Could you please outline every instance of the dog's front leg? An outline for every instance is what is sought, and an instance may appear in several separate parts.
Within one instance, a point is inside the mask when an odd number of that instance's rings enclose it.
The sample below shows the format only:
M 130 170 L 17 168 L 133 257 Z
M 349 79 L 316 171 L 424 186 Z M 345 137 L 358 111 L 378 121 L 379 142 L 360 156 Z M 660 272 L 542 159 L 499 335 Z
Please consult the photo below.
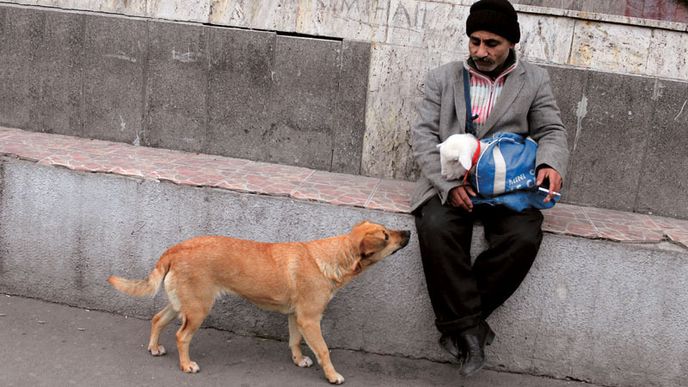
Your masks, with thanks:
M 292 353 L 292 357 L 293 361 L 297 366 L 302 367 L 308 367 L 312 366 L 313 362 L 308 356 L 303 356 L 300 346 L 302 338 L 302 335 L 297 325 L 296 318 L 295 314 L 289 314 L 288 318 L 289 326 L 289 345 Z
M 337 373 L 330 359 L 329 351 L 322 335 L 320 324 L 320 318 L 302 316 L 297 315 L 296 320 L 298 327 L 310 348 L 315 354 L 319 364 L 322 366 L 326 379 L 333 384 L 340 384 L 344 383 L 344 378 L 341 374 Z

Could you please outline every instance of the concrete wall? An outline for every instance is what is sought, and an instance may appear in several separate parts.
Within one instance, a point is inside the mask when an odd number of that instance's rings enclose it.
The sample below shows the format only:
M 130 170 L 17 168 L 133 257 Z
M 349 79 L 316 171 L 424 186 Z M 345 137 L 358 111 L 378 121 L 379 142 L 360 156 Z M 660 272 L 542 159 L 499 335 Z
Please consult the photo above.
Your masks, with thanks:
M 16 1 L 15 3 L 56 6 L 64 10 L 0 5 L 0 81 L 6 86 L 0 90 L 0 125 L 281 163 L 339 172 L 414 180 L 418 173 L 410 153 L 409 129 L 416 116 L 415 105 L 422 95 L 423 76 L 430 67 L 465 57 L 467 44 L 463 26 L 471 0 L 449 2 L 417 1 L 328 0 L 315 2 L 222 0 L 182 3 L 155 1 L 106 2 L 55 0 Z M 674 168 L 686 162 L 682 129 L 688 122 L 688 25 L 517 4 L 524 37 L 518 47 L 521 56 L 548 68 L 569 134 L 569 144 L 572 154 L 563 200 L 570 203 L 688 218 L 688 208 L 674 204 L 688 200 L 688 168 Z M 68 7 L 101 13 L 69 12 Z M 164 18 L 189 22 L 164 22 Z M 123 18 L 101 12 L 123 14 Z
M 370 49 L 369 43 L 335 39 L 315 39 L 264 32 L 78 13 L 0 6 L 0 81 L 4 86 L 0 92 L 0 123 L 13 127 L 195 152 L 217 154 L 357 174 L 360 170 Z
M 0 292 L 15 294 L 148 318 L 166 302 L 161 294 L 153 300 L 135 300 L 116 293 L 104 280 L 112 273 L 136 278 L 145 276 L 167 246 L 194 235 L 216 233 L 267 241 L 305 240 L 344 233 L 357 221 L 367 218 L 397 228 L 414 229 L 412 216 L 408 215 L 193 187 L 100 174 L 88 174 L 7 158 L 0 161 Z M 688 335 L 682 323 L 688 319 L 688 262 L 684 251 L 674 247 L 629 245 L 547 234 L 533 269 L 517 293 L 489 320 L 499 337 L 488 350 L 491 368 L 563 378 L 569 377 L 611 386 L 684 386 L 688 380 L 688 352 L 684 351 Z M 333 347 L 447 361 L 446 355 L 439 349 L 414 232 L 410 245 L 362 275 L 335 296 L 322 323 L 327 342 Z M 244 334 L 287 339 L 287 328 L 284 316 L 259 310 L 243 301 L 229 297 L 219 300 L 206 324 Z M 474 239 L 475 252 L 484 246 L 479 232 Z
M 549 67 L 555 95 L 560 102 L 562 117 L 567 124 L 569 148 L 571 153 L 568 175 L 565 180 L 565 199 L 568 203 L 683 218 L 688 218 L 688 207 L 675 204 L 688 200 L 688 170 L 675 166 L 688 164 L 688 154 L 684 150 L 688 144 L 685 129 L 688 125 L 688 83 L 674 82 L 653 78 L 589 71 L 580 71 L 563 67 Z

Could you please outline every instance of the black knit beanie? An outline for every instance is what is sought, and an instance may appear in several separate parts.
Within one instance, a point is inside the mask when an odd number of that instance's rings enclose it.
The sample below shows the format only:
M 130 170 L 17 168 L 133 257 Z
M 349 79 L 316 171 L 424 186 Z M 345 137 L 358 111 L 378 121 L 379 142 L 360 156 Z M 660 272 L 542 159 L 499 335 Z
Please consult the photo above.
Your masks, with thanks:
M 518 43 L 520 40 L 520 30 L 516 11 L 508 0 L 480 0 L 471 6 L 469 15 L 466 24 L 466 32 L 469 36 L 476 31 L 486 31 L 494 33 L 507 39 L 512 43 Z

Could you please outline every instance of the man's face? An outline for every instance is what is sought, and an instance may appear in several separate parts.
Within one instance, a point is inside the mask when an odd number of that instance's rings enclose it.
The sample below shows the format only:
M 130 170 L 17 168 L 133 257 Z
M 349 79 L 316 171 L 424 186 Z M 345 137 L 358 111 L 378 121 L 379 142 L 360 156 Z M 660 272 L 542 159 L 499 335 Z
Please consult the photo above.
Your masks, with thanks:
M 486 31 L 474 31 L 469 38 L 469 52 L 477 68 L 483 72 L 489 72 L 493 71 L 502 65 L 508 57 L 510 49 L 514 47 L 514 44 L 499 35 Z

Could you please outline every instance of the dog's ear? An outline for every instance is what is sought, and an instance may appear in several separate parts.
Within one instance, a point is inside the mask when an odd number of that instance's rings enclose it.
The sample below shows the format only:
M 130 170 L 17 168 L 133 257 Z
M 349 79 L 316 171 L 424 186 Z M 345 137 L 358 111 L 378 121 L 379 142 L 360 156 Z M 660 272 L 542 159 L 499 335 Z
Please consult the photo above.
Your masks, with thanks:
M 365 225 L 371 223 L 367 220 L 363 220 L 359 222 L 352 227 L 351 232 L 354 233 L 359 234 L 366 228 Z
M 470 170 L 472 166 L 472 156 L 470 155 L 461 155 L 459 158 L 459 162 L 464 169 L 466 170 Z
M 360 250 L 361 258 L 365 259 L 382 250 L 385 246 L 387 242 L 385 233 L 379 231 L 374 232 L 365 234 L 360 243 Z

